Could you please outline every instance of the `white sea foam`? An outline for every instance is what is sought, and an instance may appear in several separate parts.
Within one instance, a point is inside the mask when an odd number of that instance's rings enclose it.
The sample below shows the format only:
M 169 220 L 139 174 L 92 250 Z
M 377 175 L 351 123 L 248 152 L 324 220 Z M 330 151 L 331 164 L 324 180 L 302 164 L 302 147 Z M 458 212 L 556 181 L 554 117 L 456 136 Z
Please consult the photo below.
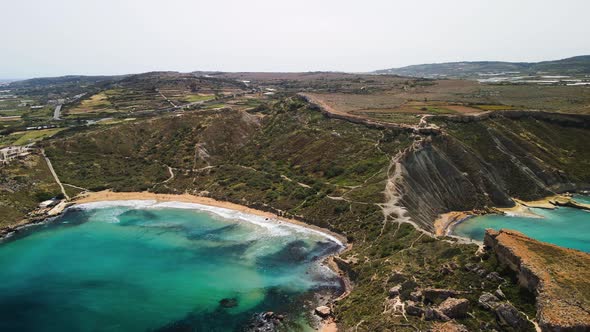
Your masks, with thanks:
M 87 210 L 103 208 L 112 207 L 121 207 L 142 208 L 146 208 L 152 206 L 158 202 L 155 200 L 120 200 L 116 201 L 100 201 L 87 203 L 77 204 L 74 206 L 79 209 Z
M 137 209 L 160 208 L 166 208 L 189 209 L 207 212 L 221 217 L 226 219 L 244 221 L 265 228 L 271 235 L 278 236 L 287 236 L 294 232 L 318 235 L 338 244 L 339 246 L 344 247 L 343 243 L 333 235 L 314 229 L 286 222 L 283 222 L 275 218 L 265 218 L 265 217 L 225 208 L 217 207 L 195 203 L 175 202 L 158 202 L 155 200 L 118 200 L 116 201 L 102 201 L 87 203 L 76 205 L 77 208 L 88 210 L 115 207 L 127 207 Z

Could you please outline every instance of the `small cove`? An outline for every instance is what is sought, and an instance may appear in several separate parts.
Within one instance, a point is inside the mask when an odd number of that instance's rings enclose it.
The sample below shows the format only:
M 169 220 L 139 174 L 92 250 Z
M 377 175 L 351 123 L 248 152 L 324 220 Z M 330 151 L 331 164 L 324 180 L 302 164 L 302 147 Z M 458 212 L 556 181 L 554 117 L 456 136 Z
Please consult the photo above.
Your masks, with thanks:
M 270 311 L 287 314 L 292 330 L 307 330 L 304 305 L 319 291 L 338 294 L 341 282 L 334 273 L 320 264 L 323 258 L 342 249 L 336 240 L 314 231 L 222 209 L 204 211 L 195 205 L 183 203 L 156 203 L 152 201 L 123 201 L 95 204 L 85 204 L 69 210 L 52 222 L 30 228 L 0 244 L 0 277 L 3 281 L 0 285 L 0 331 L 171 331 L 186 328 L 201 331 L 236 331 L 246 326 L 255 313 Z
M 531 208 L 532 212 L 540 216 L 540 218 L 535 218 L 519 216 L 499 215 L 487 215 L 470 218 L 455 226 L 452 234 L 481 241 L 484 236 L 486 228 L 492 228 L 498 230 L 503 228 L 516 230 L 538 240 L 555 244 L 564 247 L 590 252 L 590 212 L 578 209 L 566 207 L 560 207 L 553 210 L 535 208 Z M 575 199 L 581 203 L 590 203 L 588 196 L 576 196 Z

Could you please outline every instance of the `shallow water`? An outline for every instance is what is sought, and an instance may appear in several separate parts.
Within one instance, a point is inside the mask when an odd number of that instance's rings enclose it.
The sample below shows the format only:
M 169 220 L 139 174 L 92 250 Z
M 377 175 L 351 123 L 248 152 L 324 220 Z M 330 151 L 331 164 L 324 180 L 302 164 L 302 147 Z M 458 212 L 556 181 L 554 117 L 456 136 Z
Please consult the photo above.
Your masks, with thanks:
M 455 227 L 453 234 L 482 241 L 486 228 L 492 228 L 498 230 L 503 228 L 517 230 L 533 238 L 565 247 L 590 252 L 590 212 L 578 209 L 563 207 L 552 210 L 531 208 L 535 214 L 542 216 L 542 218 L 534 218 L 498 215 L 487 215 L 471 218 L 461 223 Z M 590 203 L 587 197 L 575 197 L 579 202 Z
M 322 257 L 339 250 L 339 244 L 316 233 L 282 224 L 270 223 L 259 217 L 253 218 L 256 223 L 244 222 L 245 215 L 219 210 L 224 217 L 188 208 L 186 204 L 173 207 L 148 203 L 134 204 L 124 203 L 131 206 L 90 205 L 83 209 L 72 209 L 51 223 L 32 229 L 0 244 L 0 331 L 147 331 L 156 330 L 235 331 L 246 325 L 254 313 L 268 311 L 284 313 L 294 322 L 304 311 L 302 302 L 315 290 L 322 288 L 338 291 L 339 283 L 335 275 L 318 263 Z M 219 303 L 224 299 L 237 300 L 237 306 L 228 308 Z

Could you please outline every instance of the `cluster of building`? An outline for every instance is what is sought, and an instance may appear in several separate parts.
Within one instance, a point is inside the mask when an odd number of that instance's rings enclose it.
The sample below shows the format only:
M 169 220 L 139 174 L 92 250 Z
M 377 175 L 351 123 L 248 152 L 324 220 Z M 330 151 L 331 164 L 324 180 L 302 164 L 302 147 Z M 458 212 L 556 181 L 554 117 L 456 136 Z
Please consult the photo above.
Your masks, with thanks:
M 23 158 L 31 154 L 32 148 L 28 145 L 26 146 L 11 146 L 0 149 L 0 165 L 8 164 L 11 161 L 18 158 Z

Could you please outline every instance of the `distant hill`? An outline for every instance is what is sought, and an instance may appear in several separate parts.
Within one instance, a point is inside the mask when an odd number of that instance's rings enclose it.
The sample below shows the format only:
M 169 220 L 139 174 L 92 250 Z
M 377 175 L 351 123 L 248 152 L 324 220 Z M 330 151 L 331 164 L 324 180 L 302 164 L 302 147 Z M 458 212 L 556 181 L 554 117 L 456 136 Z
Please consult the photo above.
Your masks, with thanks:
M 85 85 L 98 83 L 100 82 L 111 81 L 123 78 L 123 75 L 119 76 L 94 76 L 72 75 L 67 76 L 35 78 L 11 82 L 11 86 L 17 88 L 25 87 L 48 86 L 76 85 Z
M 534 63 L 524 62 L 510 62 L 488 61 L 466 62 L 456 62 L 414 65 L 405 67 L 380 70 L 375 71 L 376 74 L 390 74 L 415 77 L 470 77 L 479 76 L 479 74 L 494 74 L 512 72 L 518 72 L 522 74 L 536 74 L 540 73 L 566 75 L 575 75 L 590 74 L 590 55 L 583 55 L 560 60 L 548 61 Z

